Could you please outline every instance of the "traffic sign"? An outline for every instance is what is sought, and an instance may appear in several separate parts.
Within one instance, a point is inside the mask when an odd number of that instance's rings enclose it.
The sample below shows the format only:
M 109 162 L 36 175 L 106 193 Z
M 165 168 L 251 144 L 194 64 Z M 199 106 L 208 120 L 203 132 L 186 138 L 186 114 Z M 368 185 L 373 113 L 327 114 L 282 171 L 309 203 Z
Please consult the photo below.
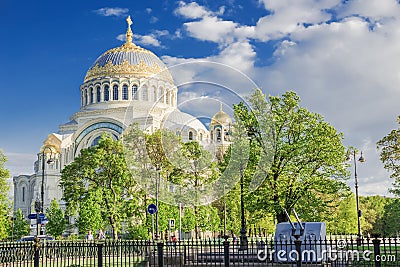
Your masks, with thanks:
M 169 221 L 169 225 L 170 229 L 174 229 L 175 227 L 175 220 L 174 219 L 170 219 Z
M 45 214 L 41 213 L 42 214 L 38 214 L 38 218 L 43 220 L 43 219 L 47 218 L 45 216 Z
M 154 204 L 150 204 L 147 209 L 147 211 L 150 213 L 148 214 L 153 214 L 157 213 L 157 206 Z
M 36 219 L 37 218 L 37 214 L 29 214 L 28 217 L 28 219 Z

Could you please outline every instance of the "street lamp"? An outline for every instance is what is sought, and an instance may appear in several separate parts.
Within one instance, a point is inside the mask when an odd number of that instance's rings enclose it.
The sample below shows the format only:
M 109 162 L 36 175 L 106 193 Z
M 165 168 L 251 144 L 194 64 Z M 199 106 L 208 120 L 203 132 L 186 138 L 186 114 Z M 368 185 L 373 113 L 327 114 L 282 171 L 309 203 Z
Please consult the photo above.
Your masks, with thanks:
M 247 244 L 248 242 L 246 232 L 247 234 L 245 218 L 244 199 L 244 179 L 243 168 L 241 165 L 240 172 L 240 193 L 241 213 L 241 220 L 240 239 L 240 245 L 239 250 L 246 250 L 247 248 Z
M 51 148 L 49 147 L 44 147 L 42 151 L 42 172 L 41 191 L 41 203 L 39 212 L 42 213 L 44 213 L 44 186 L 45 168 L 45 164 L 46 150 L 47 148 L 50 152 L 50 157 L 47 161 L 47 164 L 50 164 L 54 162 L 54 159 L 52 158 L 53 152 Z M 43 234 L 43 230 L 40 230 L 40 233 Z M 39 219 L 37 216 L 37 220 L 39 221 Z M 36 206 L 36 201 L 35 203 L 35 208 Z M 39 224 L 38 225 L 39 227 Z M 39 233 L 39 230 L 38 231 Z
M 157 211 L 155 215 L 156 215 L 156 228 L 155 239 L 158 240 L 159 238 L 159 234 L 158 236 L 159 230 L 159 215 L 158 217 L 159 209 L 158 203 L 159 185 L 159 178 L 160 174 L 159 173 L 160 169 L 157 165 L 156 170 L 156 193 L 155 191 L 156 203 Z
M 362 213 L 359 206 L 359 200 L 358 187 L 358 183 L 357 168 L 356 155 L 357 153 L 355 149 L 353 149 L 351 153 L 353 155 L 354 165 L 355 186 L 356 201 L 357 217 L 357 225 L 358 229 L 357 234 L 357 244 L 360 244 L 361 242 L 361 227 L 360 220 Z M 364 163 L 365 161 L 365 157 L 364 159 L 363 154 L 361 151 L 361 154 L 358 160 L 359 162 Z

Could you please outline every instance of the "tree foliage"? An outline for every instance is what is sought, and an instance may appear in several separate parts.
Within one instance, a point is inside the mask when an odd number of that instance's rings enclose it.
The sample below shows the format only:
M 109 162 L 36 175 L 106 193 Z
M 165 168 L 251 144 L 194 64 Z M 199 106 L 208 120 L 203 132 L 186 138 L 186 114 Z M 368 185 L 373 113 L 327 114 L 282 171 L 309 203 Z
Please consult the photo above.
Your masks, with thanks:
M 100 191 L 91 191 L 87 196 L 80 204 L 78 210 L 78 217 L 76 220 L 76 225 L 80 234 L 84 234 L 88 232 L 89 229 L 93 232 L 98 229 L 104 229 L 106 224 L 102 216 L 102 206 L 100 205 L 101 201 Z
M 1 150 L 0 151 L 0 240 L 2 240 L 6 239 L 9 234 L 11 228 L 11 224 L 9 219 L 10 211 L 10 205 L 8 199 L 9 186 L 7 180 L 10 176 L 9 172 L 5 167 L 6 158 Z
M 327 221 L 327 232 L 334 234 L 353 234 L 357 233 L 357 219 L 356 202 L 354 194 L 350 193 L 347 196 L 337 197 L 337 204 L 326 211 L 332 216 L 328 216 L 320 221 Z
M 400 233 L 400 220 L 399 222 L 400 214 L 400 199 L 396 198 L 392 198 L 394 199 L 389 199 L 384 209 L 383 216 L 381 217 L 382 221 L 380 224 L 382 227 L 382 231 L 383 235 L 388 236 L 398 236 Z
M 55 237 L 59 237 L 63 235 L 62 234 L 66 229 L 67 224 L 65 219 L 63 210 L 59 207 L 58 201 L 55 199 L 53 199 L 50 204 L 50 207 L 46 209 L 46 217 L 48 218 L 48 222 L 46 225 L 46 232 L 51 235 Z
M 389 191 L 400 197 L 400 127 L 393 130 L 380 140 L 377 143 L 377 148 L 381 150 L 380 158 L 384 165 L 384 168 L 391 172 L 390 177 L 394 179 L 393 184 L 393 188 Z M 400 125 L 400 115 L 397 119 L 398 124 Z
M 25 219 L 21 210 L 22 209 L 18 209 L 16 213 L 14 215 L 13 227 L 12 231 L 13 239 L 19 239 L 23 236 L 27 235 L 30 231 L 30 226 L 29 222 Z
M 359 199 L 360 209 L 362 211 L 361 222 L 361 226 L 363 234 L 378 234 L 376 233 L 383 234 L 384 222 L 385 218 L 383 217 L 385 212 L 385 208 L 391 199 L 380 196 L 369 196 L 365 197 L 360 195 Z
M 256 144 L 260 150 L 260 158 L 271 158 L 270 164 L 258 165 L 256 175 L 262 176 L 264 180 L 260 187 L 251 196 L 250 209 L 263 209 L 268 212 L 274 212 L 279 223 L 287 220 L 283 209 L 290 211 L 299 204 L 312 206 L 316 209 L 322 209 L 329 204 L 330 198 L 326 196 L 346 191 L 346 186 L 342 181 L 347 175 L 346 167 L 344 163 L 346 150 L 342 143 L 342 134 L 337 132 L 335 128 L 324 121 L 323 117 L 317 113 L 313 113 L 300 106 L 300 99 L 296 93 L 289 91 L 281 97 L 270 96 L 268 101 L 260 89 L 256 89 L 249 99 L 251 109 L 243 103 L 234 106 L 235 116 L 242 121 L 252 142 Z M 304 210 L 305 213 L 314 212 Z M 270 122 L 266 121 L 270 116 Z
M 112 229 L 114 238 L 118 240 L 118 233 L 121 226 L 121 222 L 130 217 L 134 214 L 138 199 L 135 197 L 135 183 L 127 168 L 124 157 L 123 148 L 121 141 L 116 141 L 104 134 L 96 146 L 81 150 L 81 154 L 69 165 L 62 170 L 62 175 L 60 184 L 64 193 L 63 198 L 67 203 L 69 211 L 76 213 L 79 207 L 81 202 L 90 198 L 92 191 L 98 193 L 98 202 L 101 207 L 102 217 L 107 219 Z

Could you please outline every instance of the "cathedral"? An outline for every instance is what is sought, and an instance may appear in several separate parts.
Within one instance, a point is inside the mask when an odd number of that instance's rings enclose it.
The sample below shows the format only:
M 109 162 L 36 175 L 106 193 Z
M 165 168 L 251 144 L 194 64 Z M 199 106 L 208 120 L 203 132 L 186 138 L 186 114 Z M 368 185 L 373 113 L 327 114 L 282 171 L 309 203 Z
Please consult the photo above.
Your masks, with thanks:
M 131 28 L 132 21 L 128 16 L 127 23 L 126 42 L 120 46 L 109 50 L 100 55 L 88 70 L 80 89 L 81 109 L 70 117 L 70 121 L 60 126 L 57 133 L 50 133 L 43 143 L 38 155 L 38 159 L 34 164 L 34 175 L 20 175 L 13 178 L 14 188 L 14 210 L 21 209 L 25 216 L 35 212 L 34 207 L 35 200 L 43 200 L 44 211 L 49 207 L 52 200 L 56 199 L 62 208 L 66 208 L 62 200 L 62 192 L 59 186 L 62 169 L 76 158 L 82 149 L 96 145 L 99 139 L 103 133 L 109 133 L 114 139 L 119 139 L 125 129 L 132 123 L 138 123 L 143 131 L 150 133 L 163 128 L 169 129 L 179 135 L 183 141 L 197 141 L 204 146 L 212 144 L 223 149 L 229 146 L 229 129 L 233 120 L 222 109 L 213 116 L 208 129 L 202 122 L 195 117 L 178 109 L 178 89 L 174 82 L 173 78 L 165 64 L 152 52 L 133 43 L 132 39 L 133 35 Z

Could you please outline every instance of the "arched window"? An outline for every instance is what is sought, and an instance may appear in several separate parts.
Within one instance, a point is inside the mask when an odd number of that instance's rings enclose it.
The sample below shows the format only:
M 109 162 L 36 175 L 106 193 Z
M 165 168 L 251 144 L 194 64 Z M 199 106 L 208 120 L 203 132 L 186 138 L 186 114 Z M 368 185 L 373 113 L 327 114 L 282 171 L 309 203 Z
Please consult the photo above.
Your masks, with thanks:
M 96 99 L 97 97 L 96 102 L 100 102 L 101 100 L 101 91 L 100 86 L 97 86 L 96 91 Z
M 94 101 L 94 91 L 92 87 L 90 90 L 90 103 L 93 103 Z
M 166 104 L 170 104 L 170 94 L 167 90 L 166 97 Z
M 132 88 L 132 99 L 137 100 L 138 98 L 138 93 L 137 95 L 138 87 L 137 85 L 133 85 Z
M 158 90 L 158 100 L 157 98 L 158 102 L 163 103 L 164 103 L 164 99 L 163 90 L 164 89 L 160 88 Z
M 144 101 L 148 101 L 148 92 L 147 87 L 143 86 L 142 89 L 142 100 Z
M 188 136 L 190 141 L 193 140 L 193 132 L 191 131 L 190 130 Z
M 86 106 L 88 103 L 88 92 L 86 88 L 84 95 L 84 102 Z
M 157 102 L 158 98 L 157 100 L 157 90 L 154 86 L 153 88 L 153 95 L 154 99 L 153 97 L 153 102 Z
M 97 136 L 92 142 L 91 147 L 93 147 L 97 145 L 98 145 L 98 143 L 101 138 L 101 136 Z
M 113 88 L 113 100 L 118 100 L 118 85 L 114 85 Z
M 109 101 L 109 87 L 107 84 L 104 88 L 104 101 Z
M 200 132 L 199 137 L 200 141 L 203 141 L 203 134 L 201 133 Z
M 128 87 L 127 85 L 123 85 L 122 92 L 122 100 L 128 100 Z
M 221 129 L 217 128 L 219 129 L 216 129 L 216 138 L 218 142 L 221 141 Z

